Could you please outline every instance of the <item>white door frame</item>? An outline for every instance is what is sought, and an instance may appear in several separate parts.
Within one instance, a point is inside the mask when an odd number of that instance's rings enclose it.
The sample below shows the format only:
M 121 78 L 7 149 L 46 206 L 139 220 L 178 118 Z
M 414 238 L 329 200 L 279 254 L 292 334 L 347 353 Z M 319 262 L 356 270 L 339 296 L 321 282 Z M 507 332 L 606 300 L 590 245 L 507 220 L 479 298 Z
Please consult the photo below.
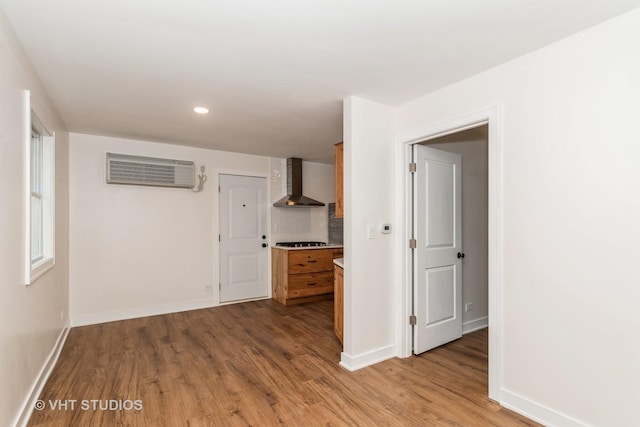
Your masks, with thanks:
M 396 247 L 402 248 L 395 260 L 396 277 L 402 277 L 402 285 L 398 287 L 396 295 L 398 311 L 396 332 L 397 354 L 401 357 L 409 357 L 412 353 L 412 330 L 408 320 L 412 310 L 412 255 L 408 243 L 412 235 L 412 197 L 411 178 L 408 168 L 411 158 L 412 145 L 482 125 L 488 123 L 488 152 L 489 208 L 488 241 L 489 343 L 489 353 L 488 396 L 493 400 L 501 402 L 503 346 L 502 338 L 503 252 L 503 171 L 502 106 L 497 105 L 489 108 L 400 134 L 396 137 L 395 152 L 396 163 L 395 168 L 395 188 L 397 196 L 396 217 L 398 228 L 396 235 Z
M 268 295 L 267 299 L 271 297 L 272 290 L 271 275 L 271 211 L 270 207 L 272 203 L 271 187 L 269 174 L 253 172 L 249 170 L 241 170 L 233 169 L 217 168 L 213 170 L 213 175 L 215 176 L 213 196 L 213 234 L 212 238 L 214 247 L 212 264 L 213 282 L 213 299 L 214 306 L 233 304 L 238 302 L 233 302 L 221 303 L 219 290 L 220 276 L 219 272 L 220 250 L 219 233 L 220 235 L 220 209 L 219 198 L 220 175 L 233 175 L 266 178 L 267 194 L 267 240 L 269 247 L 267 258 L 268 268 L 267 280 L 268 282 Z

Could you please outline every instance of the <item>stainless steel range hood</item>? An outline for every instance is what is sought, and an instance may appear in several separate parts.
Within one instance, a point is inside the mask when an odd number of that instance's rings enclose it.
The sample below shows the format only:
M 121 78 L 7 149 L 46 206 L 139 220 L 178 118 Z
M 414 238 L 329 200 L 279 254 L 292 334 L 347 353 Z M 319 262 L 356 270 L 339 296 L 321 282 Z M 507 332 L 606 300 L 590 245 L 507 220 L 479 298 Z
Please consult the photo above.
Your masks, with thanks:
M 302 159 L 298 158 L 287 158 L 287 195 L 273 204 L 274 207 L 314 207 L 325 206 L 325 204 L 305 196 L 302 193 Z

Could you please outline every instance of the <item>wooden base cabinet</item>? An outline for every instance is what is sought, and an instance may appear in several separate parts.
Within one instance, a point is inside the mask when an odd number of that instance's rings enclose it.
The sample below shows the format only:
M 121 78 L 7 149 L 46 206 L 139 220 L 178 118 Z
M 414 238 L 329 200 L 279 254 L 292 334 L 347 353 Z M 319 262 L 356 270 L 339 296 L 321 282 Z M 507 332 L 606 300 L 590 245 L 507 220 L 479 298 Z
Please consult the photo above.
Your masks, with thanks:
M 342 345 L 343 341 L 344 310 L 344 275 L 343 268 L 342 268 L 334 264 L 334 333 Z
M 333 288 L 333 259 L 342 257 L 343 250 L 334 248 L 326 249 L 291 250 L 276 248 L 272 248 L 272 298 L 285 305 L 296 304 L 332 298 Z

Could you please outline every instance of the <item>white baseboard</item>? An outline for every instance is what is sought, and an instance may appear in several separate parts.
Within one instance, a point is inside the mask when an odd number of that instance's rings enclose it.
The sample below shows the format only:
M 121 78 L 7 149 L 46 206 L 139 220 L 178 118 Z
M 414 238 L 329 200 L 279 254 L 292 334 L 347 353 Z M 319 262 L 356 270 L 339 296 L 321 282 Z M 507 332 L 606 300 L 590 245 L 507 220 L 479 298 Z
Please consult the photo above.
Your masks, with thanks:
M 236 300 L 227 302 L 221 302 L 220 301 L 219 306 L 230 305 L 241 303 L 257 301 L 268 300 L 272 298 L 271 296 L 263 296 L 265 297 L 252 298 L 240 300 Z
M 341 354 L 341 358 L 340 365 L 351 372 L 380 362 L 396 356 L 395 350 L 395 346 L 391 345 L 390 346 L 384 347 L 365 353 L 355 356 L 351 356 L 343 352 Z
M 462 333 L 463 335 L 488 327 L 488 317 L 484 317 L 474 320 L 465 322 L 462 326 Z
M 355 356 L 351 356 L 343 352 L 341 354 L 341 358 L 340 365 L 350 371 L 354 371 L 364 367 L 369 366 L 396 356 L 398 355 L 394 352 L 394 346 L 388 346 L 359 355 Z M 466 322 L 462 326 L 462 333 L 466 334 L 488 327 L 488 317 L 481 318 Z
M 14 420 L 13 426 L 17 427 L 26 427 L 34 408 L 34 406 L 40 395 L 57 361 L 68 335 L 70 328 L 68 322 L 63 328 L 58 337 L 57 340 L 48 356 L 45 360 L 28 393 L 19 411 Z
M 503 388 L 501 391 L 501 405 L 539 423 L 549 427 L 583 427 L 588 425 L 571 417 L 544 406 Z
M 121 310 L 86 314 L 71 315 L 71 324 L 73 327 L 90 325 L 115 321 L 138 318 L 166 314 L 214 307 L 216 305 L 212 299 L 195 300 L 154 306 L 135 307 Z

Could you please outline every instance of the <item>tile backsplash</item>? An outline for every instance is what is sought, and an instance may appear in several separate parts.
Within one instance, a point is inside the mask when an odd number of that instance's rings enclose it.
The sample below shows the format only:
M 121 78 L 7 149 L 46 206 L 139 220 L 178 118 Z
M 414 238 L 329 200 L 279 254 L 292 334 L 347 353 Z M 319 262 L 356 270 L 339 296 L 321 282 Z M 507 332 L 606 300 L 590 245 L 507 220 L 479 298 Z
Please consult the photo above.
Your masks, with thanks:
M 336 244 L 343 245 L 343 218 L 335 218 L 335 203 L 328 203 L 328 244 Z
M 274 243 L 280 241 L 326 241 L 327 237 L 327 207 L 303 208 L 287 208 L 271 207 L 272 235 Z

